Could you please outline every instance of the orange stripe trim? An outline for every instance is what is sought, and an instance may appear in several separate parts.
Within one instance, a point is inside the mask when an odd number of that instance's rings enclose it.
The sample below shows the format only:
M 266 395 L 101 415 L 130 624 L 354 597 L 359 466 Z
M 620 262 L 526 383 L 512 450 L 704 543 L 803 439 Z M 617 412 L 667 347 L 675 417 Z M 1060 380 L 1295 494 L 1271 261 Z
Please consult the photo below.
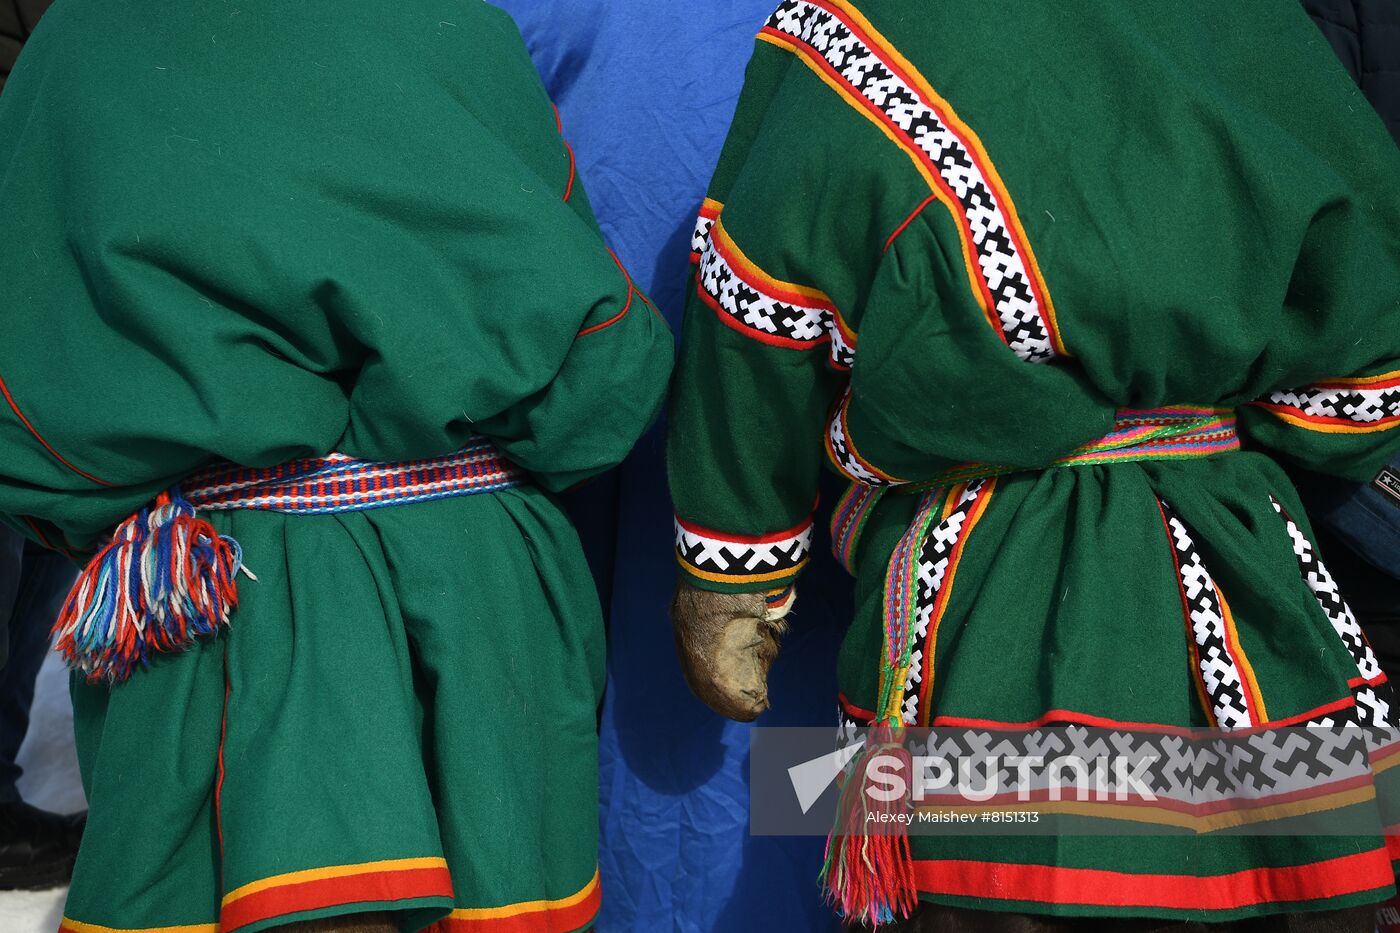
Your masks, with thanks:
M 1061 355 L 1070 356 L 1061 339 L 1054 305 L 1043 275 L 1008 189 L 980 138 L 958 115 L 949 102 L 937 93 L 920 71 L 848 0 L 812 0 L 834 12 L 836 8 L 843 12 L 869 45 L 887 58 L 901 78 L 926 97 L 926 103 L 933 108 L 974 156 L 997 197 L 1010 226 L 1010 231 L 1026 261 L 1038 302 L 1044 313 L 1045 323 L 1056 352 Z
M 847 404 L 852 397 L 847 394 L 846 399 L 841 405 L 841 430 L 846 436 L 846 448 L 860 465 L 886 482 L 898 484 L 905 482 L 897 476 L 890 475 L 861 455 L 861 451 L 855 448 L 855 438 L 851 436 L 851 425 L 846 418 Z
M 935 661 L 938 634 L 949 604 L 961 560 L 970 539 L 982 517 L 985 513 L 995 490 L 996 482 L 995 478 L 986 480 L 987 486 L 978 496 L 969 512 L 958 541 L 949 557 L 943 583 L 932 611 L 932 620 L 928 630 L 923 659 L 923 681 L 920 692 L 919 706 L 921 723 L 927 725 L 930 721 L 930 703 L 936 670 Z M 949 492 L 948 499 L 953 501 L 960 496 L 964 487 L 960 486 Z
M 421 857 L 404 859 L 384 860 L 362 863 L 314 868 L 273 876 L 246 884 L 225 895 L 222 901 L 224 907 L 265 890 L 312 881 L 415 870 L 446 868 L 446 860 L 440 857 Z
M 830 297 L 820 290 L 780 280 L 767 273 L 749 258 L 728 233 L 723 221 L 719 218 L 711 231 L 711 238 L 716 249 L 732 267 L 760 291 L 781 301 L 808 307 L 818 307 L 829 312 L 836 310 Z
M 1331 379 L 1315 383 L 1310 387 L 1319 389 L 1369 387 L 1370 388 L 1383 388 L 1400 387 L 1400 370 L 1372 376 Z
M 884 112 L 877 109 L 867 100 L 854 94 L 826 60 L 805 45 L 797 43 L 777 31 L 766 28 L 756 38 L 794 54 L 851 106 L 870 120 L 887 138 L 904 152 L 950 214 L 958 231 L 963 252 L 964 266 L 972 293 L 993 331 L 1005 342 L 1006 338 L 994 313 L 990 291 L 981 277 L 968 222 L 947 183 L 927 165 L 920 151 L 907 140 Z
M 1386 418 L 1376 422 L 1363 423 L 1327 416 L 1310 416 L 1299 413 L 1296 408 L 1268 403 L 1255 402 L 1250 404 L 1268 411 L 1287 423 L 1306 429 L 1322 433 L 1348 434 L 1365 433 L 1378 433 L 1400 427 L 1400 416 Z
M 570 933 L 588 925 L 594 918 L 602 901 L 599 874 L 595 871 L 594 876 L 584 888 L 569 897 L 555 900 L 538 900 L 495 908 L 475 909 L 457 909 L 429 929 L 433 933 Z
M 221 912 L 220 933 L 229 933 L 253 924 L 306 911 L 351 905 L 440 898 L 450 904 L 452 897 L 451 879 L 444 858 L 426 858 L 393 860 L 313 869 L 276 876 L 246 885 L 225 896 Z
M 1238 629 L 1232 612 L 1223 592 L 1218 584 L 1214 584 L 1217 597 L 1220 601 L 1225 623 L 1227 648 L 1239 671 L 1250 702 L 1249 714 L 1251 725 L 1260 726 L 1268 723 L 1267 713 L 1255 673 L 1241 644 Z
M 11 393 L 3 378 L 0 378 L 0 392 L 18 419 L 28 431 L 40 444 L 44 449 L 64 466 L 81 477 L 104 487 L 114 488 L 116 484 L 105 481 L 81 469 L 66 459 L 51 446 L 23 413 Z
M 828 332 L 821 337 L 812 341 L 803 341 L 767 333 L 747 326 L 732 315 L 711 295 L 705 290 L 697 275 L 696 292 L 701 301 L 714 311 L 721 323 L 744 336 L 762 343 L 787 349 L 809 350 L 831 340 Z
M 687 562 L 677 553 L 677 561 L 682 570 L 694 577 L 711 582 L 727 584 L 769 583 L 799 574 L 807 565 L 810 558 L 804 559 L 789 569 L 759 574 L 745 575 L 724 575 L 700 569 Z

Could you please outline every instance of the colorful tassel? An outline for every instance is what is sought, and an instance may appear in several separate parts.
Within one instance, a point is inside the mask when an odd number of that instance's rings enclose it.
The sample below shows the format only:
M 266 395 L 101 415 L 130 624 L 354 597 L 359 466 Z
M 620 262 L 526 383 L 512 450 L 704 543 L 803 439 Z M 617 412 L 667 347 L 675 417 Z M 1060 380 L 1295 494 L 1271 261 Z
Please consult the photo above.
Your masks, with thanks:
M 220 536 L 175 489 L 161 494 L 154 504 L 120 523 L 110 540 L 87 565 L 68 596 L 53 631 L 55 648 L 72 668 L 85 674 L 90 683 L 125 681 L 139 667 L 147 667 L 153 654 L 181 651 L 218 632 L 226 624 L 237 603 L 236 575 L 242 567 L 240 546 L 231 538 Z
M 828 896 L 845 919 L 875 927 L 911 916 L 918 900 L 907 822 L 911 809 L 912 758 L 902 742 L 902 729 L 883 724 L 871 728 L 864 751 L 853 761 L 842 791 L 834 828 L 828 838 L 821 880 Z M 887 801 L 871 795 L 870 767 L 881 757 L 898 762 L 896 772 L 904 781 L 904 794 Z

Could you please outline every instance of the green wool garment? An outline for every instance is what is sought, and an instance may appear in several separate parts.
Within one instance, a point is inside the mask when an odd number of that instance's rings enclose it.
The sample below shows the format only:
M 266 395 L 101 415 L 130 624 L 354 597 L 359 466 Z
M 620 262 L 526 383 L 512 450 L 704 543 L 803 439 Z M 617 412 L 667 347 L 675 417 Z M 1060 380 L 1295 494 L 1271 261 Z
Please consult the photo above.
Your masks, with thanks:
M 603 243 L 559 125 L 512 21 L 476 0 L 205 4 L 63 0 L 35 31 L 0 100 L 0 519 L 75 555 L 101 544 L 112 527 L 211 461 L 263 468 L 334 452 L 373 462 L 434 458 L 487 438 L 531 480 L 502 491 L 331 516 L 235 510 L 205 517 L 240 543 L 247 568 L 229 631 L 182 654 L 163 655 L 119 685 L 74 683 L 78 748 L 92 811 L 64 922 L 71 933 L 169 929 L 250 933 L 294 920 L 390 909 L 405 931 L 578 930 L 597 910 L 596 718 L 605 661 L 601 615 L 575 533 L 551 495 L 616 465 L 657 415 L 671 370 L 672 334 Z
M 759 35 L 738 114 L 696 229 L 694 291 L 687 311 L 668 442 L 680 569 L 695 586 L 721 591 L 770 591 L 792 585 L 806 561 L 823 463 L 853 482 L 833 515 L 835 547 L 857 578 L 853 621 L 838 662 L 845 716 L 918 725 L 1070 723 L 1237 728 L 1330 720 L 1388 723 L 1390 687 L 1321 560 L 1281 461 L 1355 480 L 1370 480 L 1400 445 L 1400 154 L 1304 14 L 1289 0 L 1169 3 L 783 0 Z M 1392 883 L 1378 824 L 1375 838 L 912 838 L 916 880 L 922 897 L 986 910 L 1219 919 L 1382 900 Z M 1188 420 L 1201 427 L 1177 448 L 1118 445 L 1121 459 L 1085 453 L 1108 434 Z M 896 665 L 887 663 L 892 619 L 912 632 Z

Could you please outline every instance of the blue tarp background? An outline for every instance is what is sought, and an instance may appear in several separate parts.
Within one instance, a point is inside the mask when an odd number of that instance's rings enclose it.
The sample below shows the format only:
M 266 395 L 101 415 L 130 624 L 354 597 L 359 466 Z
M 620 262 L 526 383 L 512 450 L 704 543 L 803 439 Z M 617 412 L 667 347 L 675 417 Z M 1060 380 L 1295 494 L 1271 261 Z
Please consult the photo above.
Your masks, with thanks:
M 670 506 L 665 489 L 660 430 L 651 432 L 613 482 L 594 483 L 571 503 L 610 612 L 609 683 L 601 727 L 603 907 L 597 933 L 748 933 L 754 931 L 825 931 L 839 929 L 815 886 L 824 840 L 748 836 L 747 760 L 749 727 L 721 720 L 690 695 L 680 674 L 665 613 L 674 581 Z M 735 107 L 754 37 L 775 0 L 494 0 L 516 18 L 577 154 L 579 170 L 608 242 L 679 333 L 693 224 Z M 835 725 L 834 663 L 849 596 L 844 575 L 828 558 L 805 574 L 793 628 L 771 677 L 772 708 L 759 725 Z

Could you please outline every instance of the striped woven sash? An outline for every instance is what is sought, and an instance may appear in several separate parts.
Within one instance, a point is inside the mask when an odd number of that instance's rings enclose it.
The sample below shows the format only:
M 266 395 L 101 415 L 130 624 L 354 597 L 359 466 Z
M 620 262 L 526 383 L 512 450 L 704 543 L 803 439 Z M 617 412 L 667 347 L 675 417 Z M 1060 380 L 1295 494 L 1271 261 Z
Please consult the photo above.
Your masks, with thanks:
M 185 500 L 198 511 L 223 511 L 249 509 L 294 513 L 319 514 L 359 511 L 494 491 L 517 485 L 525 478 L 522 470 L 503 458 L 492 443 L 479 438 L 461 450 L 443 457 L 403 462 L 369 462 L 336 453 L 320 458 L 299 460 L 263 470 L 219 463 L 192 476 L 180 485 Z
M 402 462 L 369 462 L 338 454 L 299 460 L 268 468 L 249 468 L 223 462 L 199 471 L 117 526 L 110 541 L 90 561 L 70 591 L 54 629 L 55 650 L 91 681 L 122 682 L 157 654 L 184 650 L 226 626 L 237 603 L 237 573 L 257 579 L 242 563 L 242 550 L 233 538 L 220 535 L 199 513 L 248 509 L 312 515 L 351 512 L 492 492 L 519 485 L 526 480 L 526 473 L 503 457 L 490 441 L 476 439 L 464 449 L 442 457 Z
M 869 810 L 869 766 L 875 756 L 892 755 L 907 768 L 910 758 L 900 739 L 905 727 L 930 724 L 938 633 L 964 549 L 992 499 L 999 477 L 1029 470 L 969 463 L 917 484 L 854 482 L 833 513 L 832 548 L 849 571 L 861 531 L 884 495 L 891 491 L 918 495 L 914 517 L 890 557 L 885 582 L 883 651 L 880 660 L 879 692 L 866 748 L 852 761 L 822 870 L 823 882 L 839 903 L 869 903 L 874 914 L 889 913 L 890 905 L 910 903 L 916 898 L 911 853 L 905 830 L 871 836 L 861 819 Z M 1227 411 L 1181 406 L 1145 411 L 1120 409 L 1111 432 L 1043 468 L 1060 469 L 1135 461 L 1201 458 L 1236 450 L 1240 446 L 1233 414 Z M 842 422 L 839 434 L 843 446 L 829 445 L 829 449 L 851 451 Z M 907 812 L 907 798 L 890 805 L 897 813 Z M 866 468 L 863 473 L 879 478 L 879 471 Z
M 1029 470 L 971 463 L 950 470 L 930 480 L 908 485 L 872 485 L 854 482 L 834 511 L 832 522 L 833 550 L 849 571 L 860 535 L 881 498 L 889 492 L 919 495 L 914 518 L 889 560 L 885 589 L 885 633 L 876 721 L 893 726 L 917 724 L 932 672 L 931 644 L 943 606 L 943 579 L 955 566 L 963 545 L 988 504 L 998 477 Z M 1203 458 L 1237 450 L 1240 444 L 1233 412 L 1215 409 L 1177 406 L 1151 410 L 1119 410 L 1112 432 L 1051 463 L 1045 470 L 1139 461 Z
M 1238 450 L 1240 445 L 1234 413 L 1230 410 L 1185 406 L 1171 406 L 1147 410 L 1120 409 L 1116 414 L 1114 427 L 1108 434 L 1051 463 L 1045 470 L 1136 461 L 1192 459 Z M 852 562 L 856 545 L 868 518 L 886 492 L 927 495 L 954 486 L 1021 472 L 1042 472 L 1023 468 L 974 463 L 955 467 L 931 479 L 912 484 L 873 484 L 853 481 L 833 511 L 831 530 L 834 554 L 847 570 L 854 573 Z

